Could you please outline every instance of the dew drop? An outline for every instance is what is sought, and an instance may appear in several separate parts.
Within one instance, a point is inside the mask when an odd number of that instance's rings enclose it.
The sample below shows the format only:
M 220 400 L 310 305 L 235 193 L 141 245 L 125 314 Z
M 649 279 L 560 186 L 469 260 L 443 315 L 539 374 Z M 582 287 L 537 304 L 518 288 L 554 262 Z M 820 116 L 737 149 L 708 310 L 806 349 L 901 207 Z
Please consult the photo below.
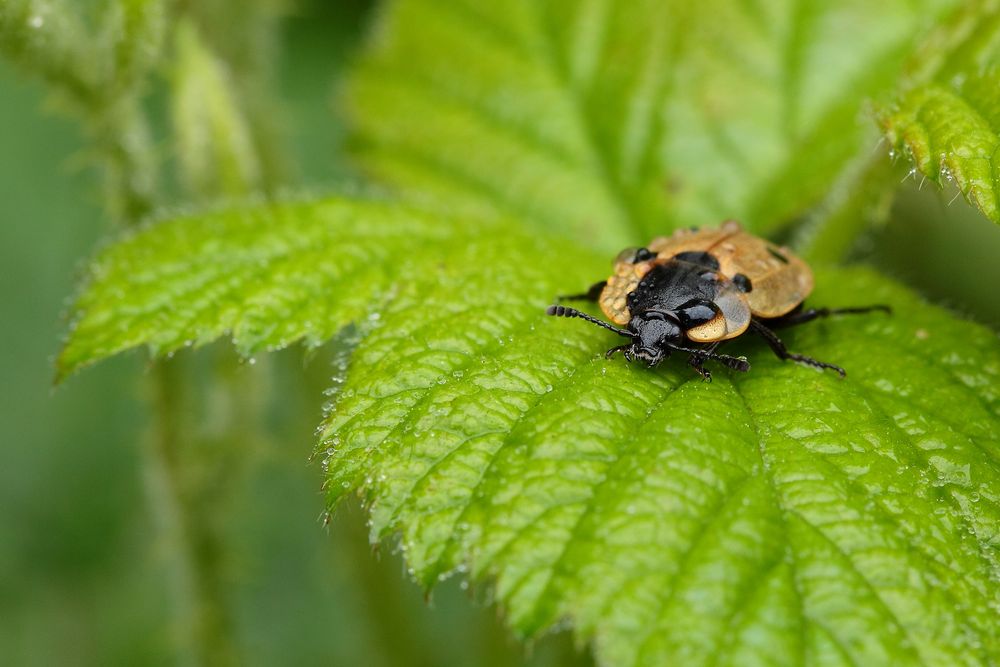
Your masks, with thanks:
M 41 15 L 35 14 L 30 17 L 28 21 L 28 25 L 33 29 L 37 29 L 41 28 L 44 24 L 44 19 Z

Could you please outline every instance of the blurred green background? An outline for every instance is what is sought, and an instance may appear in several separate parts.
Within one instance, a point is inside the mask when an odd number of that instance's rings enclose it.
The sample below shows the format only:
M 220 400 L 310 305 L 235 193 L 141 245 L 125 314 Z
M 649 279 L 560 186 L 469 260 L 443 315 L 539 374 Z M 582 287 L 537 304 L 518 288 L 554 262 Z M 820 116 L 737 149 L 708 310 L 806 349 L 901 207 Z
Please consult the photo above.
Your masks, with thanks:
M 61 319 L 83 263 L 110 228 L 101 215 L 95 175 L 77 165 L 85 143 L 75 123 L 46 111 L 45 91 L 0 62 L 0 238 L 4 324 L 0 333 L 2 442 L 0 456 L 0 661 L 5 665 L 186 663 L 192 655 L 176 613 L 177 567 L 144 482 L 151 475 L 142 452 L 150 426 L 147 393 L 149 368 L 141 354 L 118 358 L 83 373 L 53 391 L 51 361 L 66 323 Z M 450 665 L 586 664 L 565 633 L 543 639 L 523 654 L 481 592 L 465 590 L 454 579 L 436 588 L 431 599 L 407 579 L 403 563 L 388 544 L 374 554 L 358 507 L 342 508 L 324 529 L 320 467 L 307 461 L 331 368 L 332 350 L 309 355 L 296 348 L 232 371 L 256 410 L 249 421 L 231 413 L 224 396 L 213 395 L 210 387 L 184 403 L 201 447 L 237 447 L 239 462 L 210 509 L 227 546 L 218 561 L 219 589 L 241 664 Z M 1000 302 L 994 293 L 1000 278 L 1000 233 L 961 201 L 947 204 L 953 194 L 908 182 L 886 227 L 863 240 L 855 254 L 965 315 L 1000 328 Z M 285 20 L 279 78 L 302 188 L 321 191 L 350 176 L 341 152 L 345 134 L 333 100 L 337 79 L 358 48 L 371 12 L 367 2 L 305 3 Z M 197 376 L 229 353 L 218 347 L 176 360 L 178 372 Z

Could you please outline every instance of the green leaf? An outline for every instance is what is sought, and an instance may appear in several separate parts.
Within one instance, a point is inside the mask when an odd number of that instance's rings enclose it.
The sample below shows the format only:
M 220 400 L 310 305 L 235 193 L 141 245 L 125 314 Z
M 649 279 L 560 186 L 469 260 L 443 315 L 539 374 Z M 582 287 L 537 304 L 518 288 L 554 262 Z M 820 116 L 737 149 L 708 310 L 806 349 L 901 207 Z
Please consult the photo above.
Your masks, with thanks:
M 510 222 L 476 224 L 377 202 L 329 200 L 314 203 L 251 207 L 159 223 L 114 244 L 95 260 L 74 330 L 59 362 L 63 372 L 128 347 L 146 345 L 160 353 L 230 334 L 245 355 L 303 338 L 316 345 L 353 321 L 363 334 L 339 381 L 321 444 L 332 501 L 360 489 L 371 509 L 373 538 L 399 533 L 412 574 L 427 587 L 456 570 L 495 582 L 495 597 L 520 635 L 531 635 L 568 621 L 606 665 L 722 664 L 988 665 L 1000 658 L 1000 427 L 1000 348 L 993 332 L 953 317 L 867 270 L 820 269 L 814 305 L 894 304 L 895 315 L 832 319 L 787 332 L 791 348 L 848 367 L 847 379 L 777 360 L 759 340 L 740 340 L 731 348 L 754 365 L 746 376 L 714 368 L 715 382 L 703 384 L 679 358 L 652 370 L 601 355 L 619 339 L 585 323 L 544 317 L 552 295 L 577 290 L 608 272 L 608 258 L 546 235 L 527 234 Z
M 455 260 L 455 271 L 407 286 L 383 309 L 378 328 L 358 346 L 322 435 L 333 500 L 360 487 L 371 511 L 373 540 L 398 532 L 413 575 L 427 587 L 456 571 L 495 581 L 495 598 L 519 634 L 530 636 L 569 620 L 582 639 L 592 639 L 602 665 L 731 664 L 986 665 L 999 658 L 1000 564 L 1000 355 L 995 334 L 953 318 L 867 271 L 822 271 L 814 304 L 844 305 L 883 301 L 895 304 L 897 315 L 812 324 L 786 336 L 793 348 L 849 366 L 847 380 L 776 360 L 760 341 L 737 344 L 754 365 L 746 377 L 716 370 L 713 384 L 701 383 L 680 359 L 654 371 L 601 357 L 616 337 L 581 323 L 545 320 L 540 308 L 549 296 L 584 286 L 581 264 L 597 278 L 602 264 L 564 247 L 552 254 L 519 253 L 502 264 L 486 243 Z
M 229 335 L 242 355 L 280 348 L 302 338 L 312 345 L 323 343 L 349 322 L 365 317 L 393 282 L 413 269 L 430 267 L 437 259 L 431 248 L 443 254 L 469 237 L 453 238 L 430 217 L 414 210 L 371 202 L 331 200 L 309 204 L 253 207 L 156 224 L 124 237 L 101 254 L 92 266 L 89 281 L 76 303 L 72 332 L 57 361 L 57 377 L 64 377 L 84 365 L 135 346 L 146 345 L 154 356 L 168 354 L 185 347 L 201 345 Z
M 497 210 L 575 234 L 606 250 L 680 226 L 712 224 L 734 217 L 756 230 L 768 230 L 796 218 L 818 202 L 862 147 L 874 147 L 874 129 L 859 120 L 864 100 L 892 88 L 920 30 L 953 3 L 947 1 L 825 2 L 765 1 L 704 5 L 656 0 L 514 0 L 489 4 L 464 0 L 397 0 L 387 3 L 370 50 L 351 86 L 359 159 L 376 176 L 424 199 L 430 195 L 479 213 Z
M 1000 141 L 1000 13 L 996 2 L 972 3 L 936 32 L 914 60 L 910 77 L 895 101 L 879 110 L 879 120 L 894 150 L 902 150 L 913 163 L 916 170 L 940 185 L 953 182 L 964 196 L 994 222 L 1000 222 L 1000 163 L 997 158 Z

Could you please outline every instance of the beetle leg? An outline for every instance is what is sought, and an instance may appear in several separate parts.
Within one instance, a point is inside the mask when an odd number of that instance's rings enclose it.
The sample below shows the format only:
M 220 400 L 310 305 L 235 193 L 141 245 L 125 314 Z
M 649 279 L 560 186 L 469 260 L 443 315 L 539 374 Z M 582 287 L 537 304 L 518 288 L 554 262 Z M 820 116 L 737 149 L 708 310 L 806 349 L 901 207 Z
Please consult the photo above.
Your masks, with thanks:
M 852 314 L 862 314 L 879 311 L 891 314 L 891 308 L 886 305 L 879 304 L 869 306 L 829 309 L 831 308 L 813 308 L 805 310 L 794 311 L 781 317 L 768 320 L 768 325 L 775 328 L 793 326 L 806 323 L 815 319 L 833 315 Z
M 823 369 L 832 369 L 839 373 L 841 377 L 846 377 L 846 371 L 841 367 L 814 359 L 808 356 L 790 353 L 785 345 L 777 335 L 754 317 L 751 321 L 751 328 L 762 337 L 766 341 L 777 356 L 783 360 L 789 359 L 804 364 Z
M 594 302 L 598 301 L 601 293 L 607 284 L 607 280 L 594 283 L 586 292 L 582 293 L 567 295 L 561 295 L 556 298 L 560 301 L 575 300 L 584 300 Z
M 692 354 L 696 354 L 715 361 L 729 368 L 742 372 L 746 372 L 750 370 L 750 365 L 745 358 L 735 357 L 728 355 L 717 353 L 706 348 L 696 349 L 670 344 L 671 349 Z
M 712 382 L 712 376 L 709 370 L 704 368 L 705 357 L 693 354 L 688 357 L 688 364 L 702 377 L 705 382 Z
M 703 354 L 701 350 L 689 354 L 688 363 L 696 372 L 700 374 L 704 381 L 708 382 L 712 382 L 712 376 L 709 370 L 704 368 L 704 363 L 719 345 L 718 341 L 705 348 Z

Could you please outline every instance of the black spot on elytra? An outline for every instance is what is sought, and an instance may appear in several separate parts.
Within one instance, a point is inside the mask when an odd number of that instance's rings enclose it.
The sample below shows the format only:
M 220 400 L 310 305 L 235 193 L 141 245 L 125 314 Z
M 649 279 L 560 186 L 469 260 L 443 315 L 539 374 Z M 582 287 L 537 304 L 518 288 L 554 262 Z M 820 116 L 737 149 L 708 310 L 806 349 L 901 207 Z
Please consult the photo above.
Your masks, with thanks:
M 741 291 L 745 293 L 750 293 L 753 289 L 751 280 L 744 274 L 738 273 L 733 277 L 732 281 L 737 287 Z
M 768 252 L 776 259 L 785 264 L 789 264 L 789 259 L 782 253 L 779 250 L 772 246 L 768 246 Z
M 717 271 L 720 267 L 718 260 L 714 256 L 707 252 L 701 251 L 687 251 L 676 254 L 673 258 L 675 260 L 686 262 Z

